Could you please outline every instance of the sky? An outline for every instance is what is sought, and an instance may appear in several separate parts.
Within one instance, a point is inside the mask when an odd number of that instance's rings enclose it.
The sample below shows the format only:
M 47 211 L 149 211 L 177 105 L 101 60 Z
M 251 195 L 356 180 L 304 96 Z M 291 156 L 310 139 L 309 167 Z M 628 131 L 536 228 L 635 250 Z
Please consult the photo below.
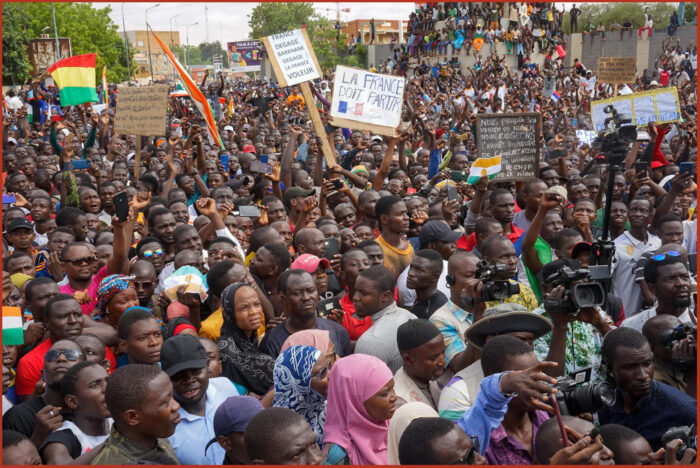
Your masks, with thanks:
M 180 31 L 181 43 L 186 43 L 186 25 L 199 24 L 189 27 L 189 45 L 196 45 L 207 40 L 205 24 L 205 4 L 208 8 L 207 14 L 208 20 L 209 42 L 220 41 L 224 46 L 228 42 L 248 39 L 249 30 L 248 23 L 248 16 L 257 4 L 252 2 L 240 3 L 229 2 L 223 3 L 203 2 L 177 3 L 161 2 L 159 6 L 148 10 L 148 22 L 154 30 L 169 31 L 171 22 L 174 31 Z M 340 9 L 351 8 L 349 13 L 341 13 L 341 21 L 372 18 L 387 20 L 407 20 L 414 7 L 415 3 L 361 3 L 339 2 Z M 124 23 L 127 30 L 145 30 L 145 10 L 159 3 L 100 3 L 96 2 L 92 4 L 97 8 L 110 5 L 112 9 L 111 18 L 118 26 L 121 33 Z M 314 2 L 317 11 L 325 17 L 336 20 L 336 2 Z

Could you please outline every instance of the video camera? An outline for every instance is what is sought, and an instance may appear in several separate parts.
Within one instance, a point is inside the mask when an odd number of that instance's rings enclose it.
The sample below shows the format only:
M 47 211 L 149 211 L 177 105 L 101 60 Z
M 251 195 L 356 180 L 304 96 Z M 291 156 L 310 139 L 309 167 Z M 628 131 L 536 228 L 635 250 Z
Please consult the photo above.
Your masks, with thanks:
M 606 118 L 604 122 L 606 128 L 600 131 L 594 142 L 595 143 L 600 143 L 602 152 L 609 158 L 614 156 L 618 156 L 621 152 L 623 158 L 627 147 L 636 141 L 637 135 L 637 131 L 631 120 L 620 115 L 613 105 L 609 105 L 604 108 L 604 113 L 611 114 L 611 117 Z M 609 129 L 609 125 L 612 120 L 612 130 Z
M 674 328 L 662 332 L 658 338 L 659 344 L 671 348 L 676 343 L 684 339 L 692 337 L 693 342 L 697 343 L 697 325 L 690 323 L 682 323 Z M 675 367 L 684 372 L 696 367 L 697 357 L 695 357 L 672 359 L 672 363 Z
M 545 299 L 545 309 L 549 311 L 552 310 L 563 309 L 567 311 L 569 315 L 576 316 L 582 308 L 597 307 L 605 305 L 606 295 L 605 289 L 600 283 L 593 281 L 587 281 L 591 279 L 591 274 L 589 270 L 583 269 L 574 270 L 567 266 L 565 266 L 544 280 L 547 282 L 551 282 L 554 287 L 561 285 L 566 289 L 564 299 Z
M 483 286 L 481 294 L 481 300 L 485 302 L 490 301 L 500 301 L 513 295 L 519 294 L 520 290 L 518 283 L 512 283 L 507 279 L 502 279 L 508 277 L 508 270 L 505 264 L 498 264 L 490 265 L 485 260 L 481 260 L 477 265 L 475 277 L 482 282 Z
M 663 446 L 667 445 L 671 440 L 680 439 L 682 443 L 677 452 L 677 460 L 680 461 L 688 448 L 690 448 L 697 451 L 697 428 L 695 423 L 691 426 L 680 426 L 671 428 L 662 435 L 661 439 Z M 695 464 L 695 458 L 690 462 Z
M 558 382 L 556 386 L 559 391 L 554 395 L 556 399 L 562 415 L 568 415 L 577 416 L 583 413 L 595 413 L 604 407 L 609 407 L 615 404 L 616 398 L 615 390 L 611 385 L 606 382 L 594 384 L 587 383 L 590 379 L 591 371 L 590 367 L 576 372 L 572 375 L 558 378 Z

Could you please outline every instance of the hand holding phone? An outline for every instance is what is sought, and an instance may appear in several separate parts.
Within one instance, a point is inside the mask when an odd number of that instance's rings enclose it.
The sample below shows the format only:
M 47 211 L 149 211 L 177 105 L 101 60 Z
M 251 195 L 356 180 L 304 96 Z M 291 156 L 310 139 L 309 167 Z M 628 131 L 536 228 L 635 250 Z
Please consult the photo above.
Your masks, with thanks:
M 126 191 L 122 191 L 114 195 L 113 202 L 115 210 L 115 214 L 120 222 L 125 222 L 128 216 L 129 204 L 128 196 Z
M 693 162 L 681 162 L 679 165 L 679 171 L 681 174 L 684 173 L 692 173 L 693 167 Z

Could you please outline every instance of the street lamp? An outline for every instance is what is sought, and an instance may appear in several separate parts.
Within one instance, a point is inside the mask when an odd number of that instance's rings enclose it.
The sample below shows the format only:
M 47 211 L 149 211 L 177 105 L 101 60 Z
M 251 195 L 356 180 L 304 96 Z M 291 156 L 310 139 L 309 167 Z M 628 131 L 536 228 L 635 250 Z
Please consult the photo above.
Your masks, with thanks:
M 200 23 L 196 22 L 187 26 L 186 27 L 186 47 L 185 62 L 186 68 L 190 69 L 189 68 L 188 60 L 189 46 L 189 27 L 194 26 L 199 24 Z
M 180 16 L 179 13 L 178 15 L 172 16 L 170 19 L 170 44 L 171 48 L 173 44 L 173 28 L 172 23 L 173 19 L 174 19 Z
M 161 5 L 159 3 L 155 5 L 146 9 L 145 11 L 146 27 L 147 38 L 148 48 L 148 58 L 150 70 L 151 79 L 151 83 L 153 80 L 153 70 L 151 57 L 150 40 L 150 34 L 148 30 L 148 22 L 147 15 L 148 11 Z

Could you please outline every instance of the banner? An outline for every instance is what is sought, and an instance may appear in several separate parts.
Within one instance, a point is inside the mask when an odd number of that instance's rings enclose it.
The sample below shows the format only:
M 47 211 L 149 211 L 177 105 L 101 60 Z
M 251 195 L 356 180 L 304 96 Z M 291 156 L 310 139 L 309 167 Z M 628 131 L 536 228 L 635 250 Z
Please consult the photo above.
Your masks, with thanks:
M 228 42 L 227 46 L 230 69 L 233 72 L 250 72 L 261 71 L 260 56 L 261 44 L 259 40 L 253 40 L 249 41 Z
M 292 86 L 303 82 L 310 81 L 321 77 L 321 71 L 305 29 L 296 30 L 270 36 L 263 38 L 267 53 L 271 60 L 276 77 L 281 86 Z
M 372 73 L 366 70 L 340 66 L 336 66 L 330 113 L 335 125 L 354 129 L 375 131 L 375 133 L 393 136 L 401 121 L 402 106 L 405 81 L 403 77 Z
M 643 126 L 653 121 L 659 124 L 678 121 L 681 117 L 677 90 L 674 86 L 602 100 L 591 102 L 591 114 L 595 132 L 600 132 L 605 126 L 605 121 L 610 115 L 604 113 L 604 108 L 608 105 L 612 104 L 619 114 L 627 118 L 631 118 L 634 125 Z

